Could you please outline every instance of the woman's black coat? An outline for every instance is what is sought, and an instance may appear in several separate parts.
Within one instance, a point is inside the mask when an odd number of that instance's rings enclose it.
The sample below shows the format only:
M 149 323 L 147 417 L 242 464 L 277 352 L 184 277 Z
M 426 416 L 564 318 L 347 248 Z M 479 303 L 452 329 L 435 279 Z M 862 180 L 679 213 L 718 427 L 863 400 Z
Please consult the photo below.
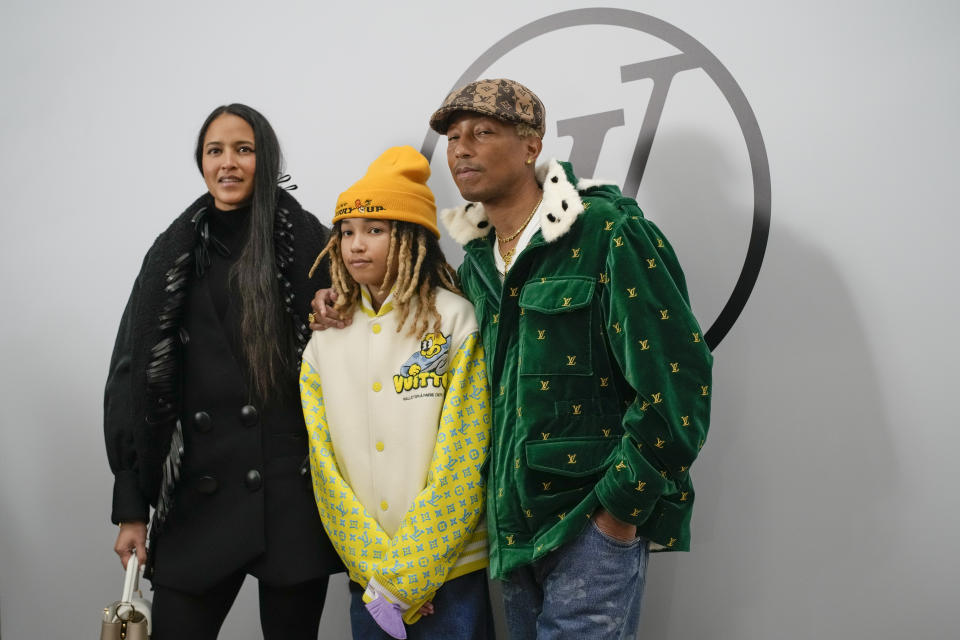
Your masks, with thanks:
M 155 242 L 145 258 L 120 324 L 105 391 L 105 432 L 108 456 L 115 478 L 112 521 L 147 521 L 150 505 L 157 506 L 163 466 L 179 418 L 183 441 L 182 464 L 172 492 L 172 504 L 156 535 L 151 532 L 151 562 L 153 583 L 199 594 L 238 570 L 245 570 L 274 586 L 292 585 L 343 569 L 322 528 L 304 464 L 307 453 L 306 433 L 296 387 L 296 373 L 290 372 L 290 396 L 267 405 L 251 400 L 243 355 L 239 351 L 237 311 L 217 307 L 226 295 L 211 275 L 217 268 L 220 284 L 226 286 L 223 273 L 229 262 L 220 258 L 206 236 L 213 199 L 207 194 L 192 204 Z M 284 303 L 297 332 L 307 339 L 306 317 L 314 290 L 328 286 L 327 270 L 321 266 L 313 280 L 306 278 L 312 262 L 326 241 L 327 230 L 286 192 L 278 189 L 279 218 L 274 237 Z M 207 264 L 206 274 L 198 276 L 199 263 Z

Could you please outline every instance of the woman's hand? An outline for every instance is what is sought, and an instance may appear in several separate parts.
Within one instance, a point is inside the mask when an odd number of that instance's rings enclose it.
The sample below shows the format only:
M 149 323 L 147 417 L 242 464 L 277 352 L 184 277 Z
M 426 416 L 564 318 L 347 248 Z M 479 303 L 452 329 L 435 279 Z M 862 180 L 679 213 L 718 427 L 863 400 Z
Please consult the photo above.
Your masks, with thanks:
M 145 564 L 147 555 L 146 548 L 147 527 L 145 522 L 133 521 L 121 523 L 119 532 L 115 543 L 114 550 L 120 558 L 123 566 L 126 570 L 127 563 L 130 556 L 135 552 L 139 565 Z
M 311 303 L 313 311 L 310 315 L 309 328 L 314 331 L 322 331 L 328 328 L 343 328 L 352 323 L 352 318 L 341 318 L 340 314 L 333 306 L 337 298 L 336 292 L 331 288 L 325 288 L 317 291 Z
M 433 602 L 428 602 L 420 607 L 419 612 L 420 616 L 426 616 L 431 615 L 435 612 Z

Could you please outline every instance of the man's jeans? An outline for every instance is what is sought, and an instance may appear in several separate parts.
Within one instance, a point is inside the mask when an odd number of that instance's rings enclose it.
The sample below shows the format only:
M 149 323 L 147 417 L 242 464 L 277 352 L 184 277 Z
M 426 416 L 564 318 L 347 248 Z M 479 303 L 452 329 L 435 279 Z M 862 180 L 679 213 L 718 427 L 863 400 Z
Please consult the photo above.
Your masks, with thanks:
M 638 625 L 648 557 L 648 541 L 639 538 L 631 542 L 620 541 L 601 532 L 592 519 L 579 536 L 567 544 L 532 564 L 514 570 L 502 585 L 506 619 L 511 640 L 549 640 L 565 638 L 589 638 L 593 640 L 627 640 L 635 638 Z

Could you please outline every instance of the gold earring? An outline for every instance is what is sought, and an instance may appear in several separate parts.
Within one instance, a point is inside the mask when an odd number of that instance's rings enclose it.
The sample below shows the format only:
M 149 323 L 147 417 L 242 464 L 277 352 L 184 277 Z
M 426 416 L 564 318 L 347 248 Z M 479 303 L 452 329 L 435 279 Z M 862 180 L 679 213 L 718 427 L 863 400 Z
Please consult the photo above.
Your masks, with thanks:
M 533 159 L 532 158 L 528 158 L 526 161 L 527 166 L 528 165 L 531 165 L 533 163 Z

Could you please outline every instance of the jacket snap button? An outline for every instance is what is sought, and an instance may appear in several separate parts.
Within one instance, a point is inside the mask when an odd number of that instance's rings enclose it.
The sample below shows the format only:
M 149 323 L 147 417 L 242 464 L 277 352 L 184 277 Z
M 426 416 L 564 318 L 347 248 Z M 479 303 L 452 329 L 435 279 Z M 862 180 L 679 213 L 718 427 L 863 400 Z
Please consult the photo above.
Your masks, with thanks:
M 218 487 L 218 483 L 215 477 L 211 476 L 203 476 L 197 480 L 197 490 L 201 493 L 209 495 L 215 493 Z
M 258 421 L 259 416 L 256 408 L 252 405 L 244 405 L 240 411 L 240 419 L 242 424 L 247 427 L 254 426 Z
M 245 477 L 245 484 L 250 491 L 256 491 L 262 486 L 262 478 L 260 473 L 256 470 L 249 470 Z
M 211 430 L 212 426 L 212 420 L 209 414 L 203 411 L 200 411 L 194 414 L 193 420 L 197 430 L 201 432 L 207 432 Z

